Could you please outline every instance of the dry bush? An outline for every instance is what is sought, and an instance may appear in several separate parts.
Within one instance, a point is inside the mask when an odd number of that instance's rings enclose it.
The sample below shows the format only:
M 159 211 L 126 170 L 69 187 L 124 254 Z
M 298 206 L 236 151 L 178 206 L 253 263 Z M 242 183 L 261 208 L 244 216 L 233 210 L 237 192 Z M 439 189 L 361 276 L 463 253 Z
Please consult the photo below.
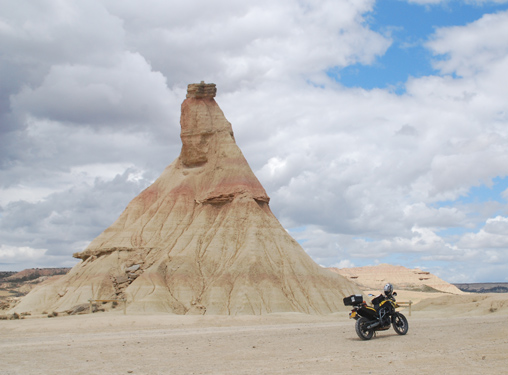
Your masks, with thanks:
M 20 319 L 20 315 L 19 314 L 15 312 L 15 313 L 12 314 L 9 319 L 11 320 L 15 320 Z

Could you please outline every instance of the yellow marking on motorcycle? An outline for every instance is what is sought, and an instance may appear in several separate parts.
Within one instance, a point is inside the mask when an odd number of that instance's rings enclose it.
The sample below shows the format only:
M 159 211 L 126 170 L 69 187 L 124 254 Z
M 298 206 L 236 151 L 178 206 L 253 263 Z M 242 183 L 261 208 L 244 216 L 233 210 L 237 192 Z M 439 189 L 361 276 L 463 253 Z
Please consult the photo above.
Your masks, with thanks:
M 354 311 L 352 311 L 349 315 L 349 317 L 350 319 L 356 317 L 356 314 L 358 314 Z

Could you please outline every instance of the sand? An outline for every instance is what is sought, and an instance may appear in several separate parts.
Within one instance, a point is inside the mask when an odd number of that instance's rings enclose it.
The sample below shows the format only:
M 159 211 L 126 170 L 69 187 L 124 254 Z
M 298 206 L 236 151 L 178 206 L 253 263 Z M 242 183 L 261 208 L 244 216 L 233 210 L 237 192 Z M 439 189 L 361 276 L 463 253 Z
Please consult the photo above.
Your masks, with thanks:
M 122 315 L 121 311 L 88 315 L 6 321 L 0 321 L 0 375 L 41 374 L 437 374 L 506 374 L 508 363 L 508 330 L 506 309 L 481 316 L 452 316 L 437 309 L 413 312 L 409 320 L 410 327 L 407 336 L 397 336 L 393 330 L 380 332 L 371 341 L 361 341 L 355 334 L 354 321 L 347 319 L 347 313 L 339 313 L 326 316 L 314 316 L 295 313 L 259 316 L 236 316 Z

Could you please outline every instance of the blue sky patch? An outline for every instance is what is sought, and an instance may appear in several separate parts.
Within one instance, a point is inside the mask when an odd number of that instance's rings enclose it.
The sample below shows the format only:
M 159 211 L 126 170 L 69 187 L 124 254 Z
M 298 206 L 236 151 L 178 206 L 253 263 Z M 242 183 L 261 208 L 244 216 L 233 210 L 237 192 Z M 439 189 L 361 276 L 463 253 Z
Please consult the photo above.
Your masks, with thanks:
M 495 4 L 481 5 L 465 4 L 461 1 L 452 1 L 443 5 L 425 6 L 403 2 L 399 0 L 384 0 L 376 4 L 373 12 L 366 17 L 368 24 L 372 30 L 391 37 L 394 41 L 384 55 L 379 57 L 372 65 L 355 64 L 344 68 L 335 67 L 328 70 L 326 74 L 346 87 L 359 87 L 370 90 L 376 88 L 388 89 L 398 94 L 403 94 L 405 90 L 405 83 L 409 77 L 420 77 L 438 74 L 432 65 L 432 60 L 444 57 L 435 56 L 425 47 L 425 43 L 429 40 L 437 28 L 451 26 L 462 26 L 478 20 L 485 14 L 508 9 L 508 4 Z
M 493 183 L 490 187 L 483 184 L 480 186 L 473 186 L 467 195 L 459 199 L 458 202 L 465 203 L 479 203 L 491 201 L 494 201 L 502 203 L 507 203 L 506 199 L 502 193 L 508 189 L 508 177 L 497 177 L 493 179 Z
M 473 186 L 466 195 L 460 197 L 456 200 L 452 201 L 445 201 L 437 203 L 434 207 L 454 207 L 462 205 L 478 205 L 490 202 L 495 202 L 499 203 L 499 209 L 491 213 L 490 217 L 494 217 L 498 215 L 505 216 L 507 212 L 506 206 L 507 200 L 502 194 L 508 189 L 508 177 L 497 177 L 492 180 L 492 185 L 490 186 L 483 184 L 479 186 Z M 468 232 L 477 232 L 486 224 L 482 221 L 480 221 L 475 228 L 456 227 L 450 228 L 445 228 L 435 233 L 442 237 L 446 237 L 448 241 L 451 241 L 454 236 L 458 238 L 462 235 Z M 475 210 L 469 215 L 478 215 L 477 211 Z
M 483 184 L 479 186 L 472 186 L 469 190 L 467 194 L 460 197 L 456 200 L 452 201 L 443 201 L 436 204 L 436 207 L 456 206 L 458 204 L 475 204 L 489 202 L 497 202 L 505 204 L 507 203 L 507 199 L 502 195 L 508 188 L 508 177 L 499 177 L 499 176 L 492 179 L 492 185 L 490 186 Z

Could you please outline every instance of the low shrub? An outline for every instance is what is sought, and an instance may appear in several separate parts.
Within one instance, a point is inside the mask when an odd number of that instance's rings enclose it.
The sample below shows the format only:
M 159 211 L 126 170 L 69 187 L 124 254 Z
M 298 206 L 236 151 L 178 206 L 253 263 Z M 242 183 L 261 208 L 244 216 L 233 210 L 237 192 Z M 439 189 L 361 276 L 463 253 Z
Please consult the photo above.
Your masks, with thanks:
M 15 313 L 12 314 L 9 319 L 11 320 L 15 320 L 20 319 L 20 315 L 19 314 L 15 312 Z

